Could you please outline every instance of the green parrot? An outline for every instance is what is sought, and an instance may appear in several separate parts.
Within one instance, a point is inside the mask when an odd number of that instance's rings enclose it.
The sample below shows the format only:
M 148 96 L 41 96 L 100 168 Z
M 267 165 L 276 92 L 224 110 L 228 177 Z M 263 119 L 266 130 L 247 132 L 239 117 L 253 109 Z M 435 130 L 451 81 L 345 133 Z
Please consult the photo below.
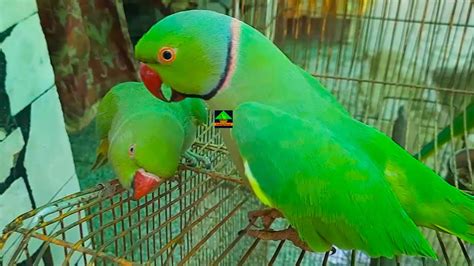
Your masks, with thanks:
M 418 229 L 417 225 L 453 234 L 469 242 L 474 242 L 474 198 L 453 187 L 381 132 L 354 119 L 316 79 L 294 64 L 269 40 L 257 30 L 234 18 L 211 11 L 197 10 L 176 13 L 159 21 L 140 39 L 135 48 L 135 57 L 141 62 L 140 73 L 146 88 L 157 97 L 164 100 L 179 101 L 187 97 L 204 99 L 213 110 L 234 110 L 234 123 L 231 134 L 242 162 L 245 176 L 254 192 L 261 202 L 273 209 L 259 214 L 263 218 L 284 216 L 293 227 L 283 231 L 259 230 L 247 230 L 249 235 L 267 239 L 288 239 L 300 247 L 317 252 L 328 251 L 334 246 L 345 249 L 359 249 L 374 257 L 390 257 L 403 254 L 437 258 L 436 254 Z M 172 87 L 172 95 L 169 100 L 161 95 L 160 88 L 163 83 Z
M 141 82 L 124 82 L 113 87 L 104 97 L 100 103 L 96 120 L 97 126 L 97 133 L 100 139 L 100 143 L 97 150 L 97 159 L 92 169 L 97 169 L 109 160 L 123 188 L 133 188 L 133 198 L 137 200 L 152 191 L 163 181 L 174 176 L 182 155 L 189 160 L 202 160 L 209 165 L 205 158 L 188 151 L 195 139 L 197 126 L 207 122 L 208 113 L 204 101 L 197 99 L 187 99 L 179 103 L 165 103 L 152 96 Z
M 423 160 L 427 158 L 434 153 L 435 149 L 440 147 L 444 144 L 448 142 L 453 138 L 458 136 L 471 129 L 474 125 L 474 103 L 470 103 L 464 110 L 453 119 L 452 123 L 443 129 L 437 134 L 436 138 L 424 145 L 420 151 L 413 157 Z

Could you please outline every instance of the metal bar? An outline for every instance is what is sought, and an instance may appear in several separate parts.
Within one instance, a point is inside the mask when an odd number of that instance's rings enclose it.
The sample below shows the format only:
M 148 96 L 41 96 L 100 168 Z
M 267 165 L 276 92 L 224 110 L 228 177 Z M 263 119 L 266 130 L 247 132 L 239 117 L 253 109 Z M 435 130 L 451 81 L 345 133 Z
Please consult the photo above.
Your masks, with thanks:
M 197 212 L 197 208 L 194 208 L 189 214 L 188 218 L 187 216 L 186 226 L 190 224 L 191 220 L 191 219 Z M 169 253 L 172 254 L 178 244 L 179 243 L 175 243 L 171 249 Z M 163 265 L 167 265 L 169 264 L 169 260 L 167 259 Z M 190 243 L 187 243 L 188 247 L 190 246 Z M 180 210 L 183 211 L 184 213 L 184 210 Z M 189 236 L 188 234 L 187 236 Z M 182 231 L 182 228 L 181 229 Z
M 141 221 L 140 221 L 132 226 L 129 227 L 128 230 L 131 230 L 137 226 L 141 225 L 142 223 L 147 221 L 158 214 L 168 210 L 175 203 L 179 201 L 180 197 L 179 197 L 169 202 L 165 205 L 159 208 L 156 213 L 153 213 L 151 217 L 146 217 Z M 150 233 L 143 237 L 148 237 L 149 235 L 154 234 L 160 230 L 163 227 L 170 223 L 178 217 L 179 216 L 175 215 L 174 218 L 167 219 L 167 220 L 160 224 L 160 226 L 156 229 L 155 229 Z M 131 252 L 133 251 L 133 247 L 138 243 L 141 243 L 142 240 L 139 241 L 135 243 L 131 242 L 131 247 L 122 255 L 125 256 Z M 114 237 L 106 242 L 109 243 L 115 240 L 115 238 L 124 236 L 127 232 L 125 231 L 123 232 L 122 232 L 118 235 Z M 187 194 L 191 193 L 195 190 L 196 190 L 205 183 L 209 181 L 208 179 L 207 181 L 203 181 L 200 185 L 187 192 Z M 105 247 L 104 245 L 97 250 L 102 251 Z M 190 208 L 194 206 L 192 206 L 187 207 Z
M 456 237 L 458 243 L 460 247 L 464 257 L 465 258 L 468 265 L 468 266 L 472 266 L 472 261 L 471 261 L 467 250 L 464 244 L 460 238 L 458 237 Z
M 447 254 L 446 248 L 444 242 L 443 242 L 440 234 L 437 230 L 436 232 L 436 236 L 439 242 L 444 258 L 447 266 L 451 265 L 449 257 Z
M 351 253 L 351 260 L 350 264 L 351 266 L 355 266 L 356 264 L 356 252 L 357 252 L 356 250 L 352 250 Z
M 119 239 L 116 239 L 115 244 L 115 252 L 116 256 L 119 256 Z M 118 216 L 116 214 L 115 207 L 114 207 L 110 210 L 112 210 L 112 214 L 113 220 L 116 220 Z M 114 223 L 114 235 L 117 235 L 118 233 L 117 224 L 119 223 Z M 120 203 L 122 200 L 122 198 L 120 198 L 119 201 Z M 111 206 L 115 205 L 114 204 L 113 200 Z M 122 229 L 123 230 L 124 230 L 123 226 Z M 83 238 L 84 237 L 80 238 L 83 239 Z
M 18 228 L 17 231 L 23 234 L 23 237 L 17 248 L 13 254 L 12 254 L 10 263 L 8 264 L 11 265 L 16 265 L 12 263 L 15 261 L 17 261 L 17 259 L 22 253 L 22 247 L 25 247 L 29 241 L 29 240 L 34 232 L 30 231 L 32 230 L 21 229 L 23 228 Z M 21 232 L 21 230 L 24 230 L 24 232 Z
M 239 178 L 230 178 L 223 175 L 217 172 L 207 171 L 209 170 L 204 170 L 199 168 L 191 167 L 183 165 L 182 167 L 181 165 L 181 169 L 186 169 L 191 170 L 195 172 L 204 174 L 209 177 L 214 179 L 227 181 L 230 182 L 234 183 L 241 186 L 245 186 L 243 180 Z
M 112 262 L 118 263 L 122 265 L 124 264 L 131 263 L 128 261 L 120 258 L 116 258 L 105 253 L 101 252 L 97 252 L 97 251 L 82 247 L 78 247 L 77 251 L 82 252 L 86 254 L 93 255 L 97 255 L 100 257 L 105 258 Z M 49 237 L 35 232 L 30 232 L 29 235 L 38 239 L 42 241 L 54 244 L 59 246 L 66 247 L 71 249 L 73 248 L 71 243 L 61 240 Z M 18 229 L 20 233 L 27 234 L 28 230 L 21 228 Z
M 256 238 L 252 244 L 241 258 L 237 264 L 238 265 L 243 265 L 244 262 L 249 258 L 251 254 L 255 249 L 260 242 L 262 240 L 258 238 L 257 239 Z
M 273 265 L 281 250 L 286 240 L 281 240 L 278 245 L 268 264 L 268 266 L 269 266 Z
M 377 84 L 388 85 L 393 85 L 417 89 L 431 89 L 441 91 L 451 92 L 470 95 L 474 95 L 474 91 L 459 90 L 448 88 L 434 87 L 430 87 L 421 85 L 409 84 L 404 84 L 393 82 L 389 82 L 378 80 L 374 80 L 358 78 L 346 77 L 329 75 L 311 74 L 314 76 L 323 79 L 338 79 L 352 81 L 357 82 L 361 82 Z
M 171 222 L 175 220 L 179 217 L 181 216 L 187 211 L 193 208 L 197 205 L 201 203 L 204 199 L 212 193 L 221 185 L 223 181 L 221 181 L 221 182 L 215 185 L 215 186 L 199 199 L 191 205 L 190 205 L 185 208 L 180 212 L 168 218 L 165 222 L 161 224 L 149 234 L 148 234 L 144 236 L 145 238 L 152 234 L 156 233 L 164 227 L 171 224 Z M 163 246 L 167 246 L 172 241 L 170 240 Z M 133 250 L 133 245 L 128 252 L 124 254 L 126 254 Z M 139 240 L 135 245 L 136 245 L 142 241 L 143 240 Z M 160 251 L 164 249 L 162 248 L 161 247 Z M 203 182 L 204 184 L 208 182 Z
M 239 234 L 226 248 L 215 260 L 212 264 L 213 265 L 218 265 L 224 258 L 236 245 L 244 236 L 246 234 Z M 242 230 L 248 230 L 252 225 L 253 224 L 249 224 Z
M 305 250 L 301 250 L 300 254 L 295 264 L 297 266 L 301 265 L 302 260 L 303 262 L 304 256 L 306 251 Z
M 122 227 L 125 231 L 125 228 L 123 223 L 125 218 L 130 218 L 134 214 L 140 211 L 144 207 L 146 207 L 151 204 L 153 205 L 154 201 L 149 201 L 136 208 L 129 210 L 126 215 L 122 214 L 119 218 L 115 218 L 111 221 L 105 224 L 100 226 L 96 230 L 85 237 L 75 244 L 80 244 L 91 238 L 100 232 L 102 233 L 107 228 L 113 225 L 115 226 L 120 220 L 122 223 Z M 95 213 L 97 214 L 91 215 L 85 216 L 85 217 L 73 223 L 64 229 L 66 231 L 91 219 L 91 217 L 97 216 L 100 213 Z M 101 208 L 101 213 L 105 212 L 112 209 L 112 210 L 117 206 L 122 206 L 124 201 L 122 200 L 117 202 L 106 208 Z M 171 189 L 169 189 L 164 192 L 158 196 L 168 195 L 173 191 L 179 186 L 175 186 Z M 164 208 L 172 205 L 175 201 L 169 203 L 164 207 L 159 209 L 161 213 L 164 209 Z M 64 232 L 61 230 L 52 235 L 53 238 Z M 125 199 L 129 202 L 129 198 Z M 192 189 L 188 194 L 192 192 Z M 126 246 L 124 242 L 124 247 Z M 188 182 L 190 181 L 185 181 Z
M 322 266 L 326 266 L 328 264 L 329 256 L 330 252 L 329 251 L 325 253 L 322 263 Z
M 195 220 L 188 226 L 181 231 L 177 236 L 172 239 L 161 248 L 158 253 L 154 255 L 154 257 L 160 255 L 168 249 L 173 243 L 177 241 L 183 237 L 183 235 L 187 233 L 195 226 L 207 217 L 225 201 L 231 197 L 237 190 L 238 187 L 235 187 L 228 195 L 213 206 L 204 212 L 199 218 Z M 218 183 L 221 184 L 222 182 Z
M 360 16 L 360 15 L 347 14 L 345 18 L 355 18 L 365 20 L 376 20 L 384 22 L 382 21 L 398 22 L 414 24 L 418 24 L 437 25 L 446 26 L 461 27 L 474 28 L 474 24 L 462 23 L 452 23 L 448 22 L 432 21 L 427 21 L 412 19 L 406 19 L 387 17 L 383 17 L 371 15 L 368 16 L 364 15 Z M 334 16 L 338 18 L 343 18 L 345 14 L 341 13 L 335 13 Z M 289 9 L 295 9 L 293 8 L 286 8 Z M 425 1 L 428 2 L 430 1 Z
M 238 204 L 217 224 L 198 242 L 186 255 L 178 264 L 179 265 L 183 265 L 186 261 L 190 259 L 190 257 L 196 253 L 204 244 L 210 237 L 214 235 L 215 232 L 235 214 L 248 199 L 249 198 L 244 198 L 244 200 L 243 200 Z

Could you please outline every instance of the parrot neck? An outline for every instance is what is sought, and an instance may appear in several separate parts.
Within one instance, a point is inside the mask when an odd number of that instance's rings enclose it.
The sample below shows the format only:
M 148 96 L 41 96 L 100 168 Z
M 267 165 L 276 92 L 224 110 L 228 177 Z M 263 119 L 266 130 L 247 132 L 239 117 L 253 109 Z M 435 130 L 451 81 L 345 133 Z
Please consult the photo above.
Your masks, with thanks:
M 264 103 L 273 103 L 282 99 L 282 95 L 291 95 L 298 97 L 299 88 L 294 85 L 303 86 L 307 83 L 299 68 L 295 65 L 269 40 L 261 33 L 246 24 L 241 23 L 237 20 L 232 20 L 232 45 L 229 70 L 227 74 L 224 82 L 218 93 L 207 101 L 211 109 L 229 110 L 233 110 L 241 103 L 249 101 L 256 101 Z

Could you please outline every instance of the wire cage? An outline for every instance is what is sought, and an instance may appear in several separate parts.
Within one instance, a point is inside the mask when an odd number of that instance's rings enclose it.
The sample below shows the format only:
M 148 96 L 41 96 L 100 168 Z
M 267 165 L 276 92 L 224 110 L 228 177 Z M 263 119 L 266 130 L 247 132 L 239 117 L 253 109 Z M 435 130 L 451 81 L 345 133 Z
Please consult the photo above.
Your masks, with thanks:
M 337 251 L 334 255 L 310 253 L 300 250 L 287 241 L 262 241 L 248 237 L 241 231 L 251 227 L 246 216 L 248 211 L 263 208 L 251 193 L 239 183 L 236 170 L 231 162 L 220 134 L 212 125 L 212 113 L 208 125 L 199 128 L 197 140 L 193 147 L 194 151 L 208 156 L 212 160 L 213 171 L 182 166 L 175 178 L 138 202 L 130 200 L 129 194 L 114 181 L 74 194 L 21 215 L 5 228 L 0 243 L 0 261 L 7 264 L 76 265 L 142 264 L 147 265 L 264 265 L 313 265 L 317 264 L 346 265 L 472 265 L 474 247 L 452 236 L 426 229 L 422 231 L 440 257 L 439 261 L 409 257 L 399 257 L 395 260 L 371 259 L 358 251 Z M 324 0 L 242 0 L 232 2 L 232 15 L 252 25 L 274 41 L 288 57 L 314 75 L 348 108 L 354 117 L 383 131 L 412 153 L 417 152 L 471 103 L 474 92 L 473 57 L 474 17 L 472 13 L 474 2 L 447 0 L 342 0 L 338 1 Z M 462 134 L 436 150 L 426 163 L 455 186 L 468 190 L 473 188 L 471 157 L 472 138 L 466 129 Z M 284 220 L 276 220 L 272 226 L 279 229 L 288 226 Z

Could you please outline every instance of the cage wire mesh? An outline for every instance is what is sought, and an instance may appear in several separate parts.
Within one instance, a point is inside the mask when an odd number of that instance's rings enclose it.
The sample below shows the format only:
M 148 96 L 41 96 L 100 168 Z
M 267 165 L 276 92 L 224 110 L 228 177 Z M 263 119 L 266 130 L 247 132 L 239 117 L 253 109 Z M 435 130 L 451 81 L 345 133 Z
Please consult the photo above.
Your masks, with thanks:
M 157 265 L 236 265 L 289 264 L 306 265 L 324 264 L 339 265 L 388 265 L 392 263 L 408 265 L 472 265 L 474 247 L 452 236 L 426 229 L 421 229 L 440 257 L 437 262 L 431 260 L 402 256 L 393 261 L 371 259 L 357 251 L 338 251 L 333 255 L 303 252 L 287 241 L 259 241 L 238 232 L 249 227 L 247 211 L 263 208 L 247 189 L 235 182 L 223 178 L 237 178 L 237 174 L 230 160 L 220 134 L 212 125 L 212 113 L 208 125 L 199 128 L 197 141 L 193 147 L 194 151 L 209 156 L 213 165 L 213 172 L 182 166 L 173 182 L 167 182 L 156 191 L 137 202 L 131 201 L 128 194 L 114 181 L 69 196 L 22 215 L 6 227 L 0 240 L 1 262 L 11 264 L 19 263 L 52 265 L 58 257 L 66 265 L 150 264 Z M 232 2 L 234 16 L 252 25 L 274 41 L 288 57 L 321 80 L 351 112 L 354 117 L 385 132 L 412 153 L 419 151 L 423 144 L 431 140 L 471 103 L 474 92 L 473 57 L 474 20 L 472 13 L 473 1 L 386 0 L 300 0 L 284 1 L 242 0 Z M 438 149 L 426 163 L 454 185 L 473 190 L 471 156 L 472 136 L 467 131 Z M 283 219 L 274 222 L 275 229 L 288 226 Z

